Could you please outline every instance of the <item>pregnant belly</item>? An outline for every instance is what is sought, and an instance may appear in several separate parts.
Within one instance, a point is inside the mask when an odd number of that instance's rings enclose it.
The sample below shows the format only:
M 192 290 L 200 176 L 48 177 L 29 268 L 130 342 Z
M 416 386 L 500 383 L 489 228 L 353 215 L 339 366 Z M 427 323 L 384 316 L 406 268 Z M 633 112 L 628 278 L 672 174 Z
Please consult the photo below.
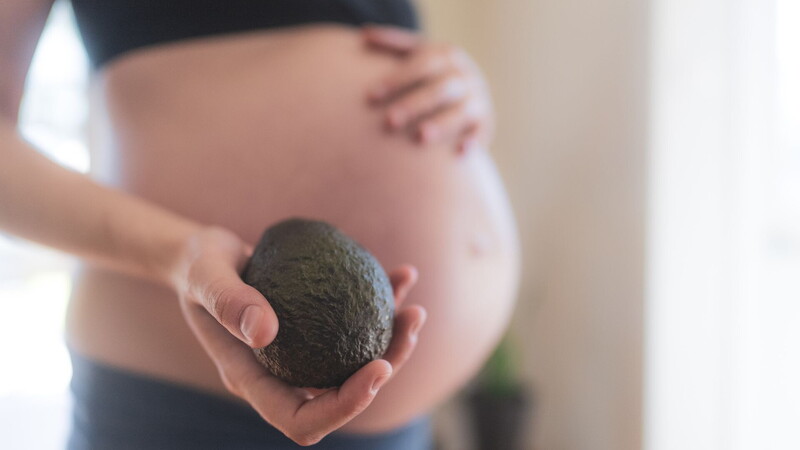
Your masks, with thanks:
M 347 427 L 352 431 L 376 431 L 394 427 L 429 409 L 463 385 L 475 372 L 505 328 L 514 299 L 518 266 L 516 234 L 505 194 L 489 155 L 480 151 L 458 159 L 448 147 L 417 147 L 406 137 L 389 135 L 382 129 L 380 115 L 365 102 L 364 87 L 392 69 L 397 60 L 366 50 L 352 31 L 338 27 L 312 27 L 173 45 L 132 54 L 111 65 L 98 79 L 99 121 L 93 172 L 97 179 L 205 223 L 223 225 L 254 243 L 265 227 L 286 217 L 300 216 L 330 221 L 367 247 L 387 269 L 406 262 L 418 266 L 421 279 L 407 301 L 424 305 L 430 314 L 413 358 L 364 413 Z M 216 373 L 185 325 L 173 295 L 166 288 L 87 267 L 77 279 L 69 319 L 69 340 L 75 349 L 117 365 L 213 390 L 223 390 Z

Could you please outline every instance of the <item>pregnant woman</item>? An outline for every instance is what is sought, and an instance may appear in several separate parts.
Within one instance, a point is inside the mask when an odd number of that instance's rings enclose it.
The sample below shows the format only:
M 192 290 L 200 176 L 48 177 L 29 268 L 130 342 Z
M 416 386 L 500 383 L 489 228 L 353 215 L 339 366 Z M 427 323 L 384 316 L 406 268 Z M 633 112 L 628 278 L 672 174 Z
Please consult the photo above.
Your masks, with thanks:
M 74 420 L 69 446 L 74 449 L 283 448 L 319 443 L 322 448 L 420 449 L 431 445 L 427 414 L 473 376 L 503 332 L 513 305 L 518 271 L 516 233 L 505 194 L 487 150 L 492 128 L 488 97 L 479 70 L 461 50 L 425 41 L 416 32 L 416 17 L 409 0 L 72 0 L 82 36 L 93 64 L 90 177 L 71 172 L 42 157 L 17 135 L 16 125 L 25 74 L 52 0 L 3 0 L 0 13 L 0 230 L 75 254 L 83 261 L 75 276 L 67 322 L 67 340 L 73 359 Z M 390 273 L 398 305 L 394 338 L 385 358 L 366 365 L 337 390 L 314 392 L 286 386 L 258 365 L 249 348 L 268 345 L 281 328 L 267 300 L 237 276 L 264 227 L 295 215 L 329 221 L 370 249 Z M 35 334 L 37 323 L 32 305 L 29 330 Z

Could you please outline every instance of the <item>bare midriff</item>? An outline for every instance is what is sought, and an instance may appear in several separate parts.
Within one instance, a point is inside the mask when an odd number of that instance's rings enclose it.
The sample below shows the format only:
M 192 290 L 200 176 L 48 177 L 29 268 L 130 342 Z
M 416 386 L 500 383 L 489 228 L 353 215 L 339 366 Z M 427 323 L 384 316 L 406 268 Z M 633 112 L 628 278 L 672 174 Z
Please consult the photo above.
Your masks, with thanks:
M 366 101 L 366 88 L 398 65 L 396 57 L 367 49 L 353 28 L 325 25 L 199 39 L 137 50 L 119 58 L 97 72 L 93 83 L 92 176 L 100 182 L 145 199 L 204 224 L 225 226 L 254 244 L 268 225 L 289 217 L 319 218 L 337 226 L 371 250 L 387 270 L 407 262 L 419 268 L 419 281 L 407 301 L 425 306 L 429 316 L 411 360 L 382 390 L 371 406 L 344 429 L 355 432 L 382 431 L 398 427 L 450 396 L 474 375 L 505 329 L 514 302 L 518 272 L 516 229 L 502 185 L 488 151 L 474 151 L 457 158 L 452 144 L 421 147 L 403 134 L 391 134 L 382 129 L 382 115 Z M 109 365 L 227 396 L 215 368 L 185 324 L 175 294 L 163 285 L 86 265 L 77 271 L 68 320 L 68 343 L 75 351 Z

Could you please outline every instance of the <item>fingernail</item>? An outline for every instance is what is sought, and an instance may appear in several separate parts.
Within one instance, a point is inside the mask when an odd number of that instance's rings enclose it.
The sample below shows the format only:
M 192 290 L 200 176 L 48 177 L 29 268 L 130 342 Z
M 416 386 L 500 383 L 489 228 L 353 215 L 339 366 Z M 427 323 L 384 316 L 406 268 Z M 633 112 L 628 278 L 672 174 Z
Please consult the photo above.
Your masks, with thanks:
M 384 374 L 376 379 L 373 383 L 371 390 L 374 393 L 378 391 L 388 380 L 390 376 L 390 374 Z
M 252 344 L 258 331 L 259 324 L 261 321 L 263 314 L 260 308 L 254 305 L 251 305 L 246 308 L 242 315 L 240 327 L 242 333 L 248 342 Z

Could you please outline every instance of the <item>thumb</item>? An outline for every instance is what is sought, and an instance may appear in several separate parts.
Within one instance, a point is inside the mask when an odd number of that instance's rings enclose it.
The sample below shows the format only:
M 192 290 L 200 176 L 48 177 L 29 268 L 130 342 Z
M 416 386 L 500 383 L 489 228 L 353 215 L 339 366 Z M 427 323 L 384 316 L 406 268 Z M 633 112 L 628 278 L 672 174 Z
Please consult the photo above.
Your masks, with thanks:
M 369 25 L 362 28 L 362 34 L 368 44 L 400 53 L 407 53 L 417 47 L 421 41 L 421 37 L 418 33 L 402 28 L 389 26 L 373 25 Z
M 222 325 L 232 334 L 251 347 L 258 348 L 269 345 L 274 339 L 277 334 L 279 326 L 277 316 L 267 301 L 259 291 L 241 281 L 235 274 L 222 278 L 218 278 L 207 286 L 203 291 L 199 299 L 206 310 Z

